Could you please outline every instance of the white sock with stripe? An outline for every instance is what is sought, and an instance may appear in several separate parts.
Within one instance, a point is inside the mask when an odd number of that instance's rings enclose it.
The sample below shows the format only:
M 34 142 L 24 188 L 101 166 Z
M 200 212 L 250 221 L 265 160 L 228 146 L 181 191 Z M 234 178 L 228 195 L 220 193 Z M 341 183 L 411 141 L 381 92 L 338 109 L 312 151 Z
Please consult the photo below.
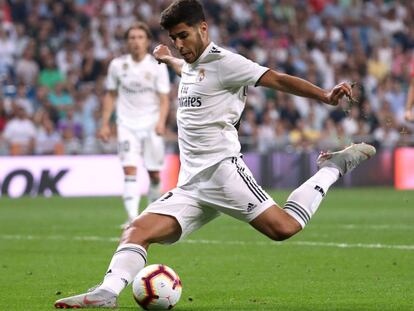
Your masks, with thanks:
M 124 192 L 123 196 L 124 206 L 127 213 L 129 222 L 130 222 L 138 216 L 139 212 L 139 208 L 140 196 L 138 188 L 138 184 L 137 179 L 135 175 L 126 175 L 125 177 L 124 188 Z
M 339 178 L 339 170 L 331 167 L 324 167 L 318 171 L 318 172 L 290 194 L 284 207 L 284 210 L 299 222 L 303 229 L 307 223 L 317 210 L 323 198 L 332 184 Z
M 99 287 L 103 289 L 108 290 L 118 295 L 127 285 L 131 283 L 140 270 L 145 266 L 147 258 L 147 252 L 142 246 L 135 244 L 129 243 L 120 245 L 113 256 L 108 268 L 107 272 L 102 283 Z

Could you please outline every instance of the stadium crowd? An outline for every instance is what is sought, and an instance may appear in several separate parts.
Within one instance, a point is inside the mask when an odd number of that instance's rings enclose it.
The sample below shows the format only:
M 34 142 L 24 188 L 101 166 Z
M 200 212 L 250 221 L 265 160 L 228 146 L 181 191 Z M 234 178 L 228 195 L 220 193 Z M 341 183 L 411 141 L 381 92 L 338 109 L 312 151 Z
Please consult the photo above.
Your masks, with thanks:
M 414 1 L 356 0 L 204 0 L 212 40 L 219 45 L 236 51 L 262 65 L 304 78 L 324 88 L 329 88 L 344 80 L 354 82 L 354 98 L 343 101 L 338 107 L 329 107 L 314 101 L 258 88 L 250 88 L 247 104 L 239 132 L 243 151 L 300 150 L 336 150 L 352 142 L 368 141 L 383 149 L 404 145 L 414 145 L 414 125 L 404 121 L 404 108 L 410 75 L 414 75 Z M 116 152 L 116 127 L 113 125 L 113 139 L 106 143 L 99 141 L 96 134 L 99 127 L 107 66 L 112 58 L 125 53 L 124 31 L 136 20 L 145 21 L 154 33 L 154 46 L 159 42 L 171 45 L 167 33 L 159 27 L 160 12 L 171 2 L 166 0 L 141 1 L 137 0 L 32 0 L 0 0 L 0 155 L 37 154 L 87 154 Z M 178 79 L 172 72 L 170 76 L 173 87 L 166 140 L 171 151 L 175 149 L 177 140 L 175 115 Z

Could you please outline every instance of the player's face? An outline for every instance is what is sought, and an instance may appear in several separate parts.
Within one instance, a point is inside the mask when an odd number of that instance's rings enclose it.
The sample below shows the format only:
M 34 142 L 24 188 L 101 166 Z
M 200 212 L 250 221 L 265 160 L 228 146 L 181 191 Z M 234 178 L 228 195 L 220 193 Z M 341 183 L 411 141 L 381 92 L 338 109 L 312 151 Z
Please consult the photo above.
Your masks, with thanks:
M 187 24 L 183 23 L 178 24 L 170 29 L 169 30 L 169 35 L 175 46 L 181 55 L 187 63 L 192 63 L 196 61 L 200 56 L 209 43 L 208 32 L 208 28 L 206 22 L 202 22 L 198 25 L 192 26 L 188 26 Z
M 134 57 L 138 57 L 139 58 L 143 56 L 147 53 L 149 46 L 150 42 L 145 31 L 140 29 L 131 29 L 129 32 L 127 42 L 129 54 L 130 52 Z

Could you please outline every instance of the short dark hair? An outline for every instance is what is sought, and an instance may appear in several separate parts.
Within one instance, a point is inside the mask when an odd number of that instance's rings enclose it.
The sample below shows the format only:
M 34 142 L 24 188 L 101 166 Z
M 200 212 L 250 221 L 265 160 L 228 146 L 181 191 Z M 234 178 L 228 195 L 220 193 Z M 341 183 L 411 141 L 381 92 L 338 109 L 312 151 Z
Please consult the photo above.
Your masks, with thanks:
M 127 40 L 129 35 L 130 31 L 134 29 L 138 29 L 143 30 L 146 34 L 148 39 L 150 40 L 152 39 L 152 35 L 149 27 L 146 23 L 140 22 L 135 22 L 126 30 L 124 36 L 125 40 Z
M 161 13 L 161 19 L 160 24 L 164 29 L 168 30 L 177 25 L 181 23 L 185 23 L 189 26 L 193 26 L 197 24 L 206 20 L 205 18 L 204 11 L 202 4 L 197 0 L 176 0 L 168 7 Z

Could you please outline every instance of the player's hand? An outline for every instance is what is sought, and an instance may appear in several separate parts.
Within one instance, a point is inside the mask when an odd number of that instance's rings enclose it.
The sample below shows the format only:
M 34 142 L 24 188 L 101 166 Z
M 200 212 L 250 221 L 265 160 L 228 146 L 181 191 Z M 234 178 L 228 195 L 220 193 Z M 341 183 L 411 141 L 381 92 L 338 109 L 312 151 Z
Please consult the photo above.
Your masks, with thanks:
M 153 52 L 154 57 L 155 57 L 158 62 L 167 63 L 168 59 L 172 57 L 172 55 L 170 49 L 165 45 L 161 44 L 157 46 L 156 46 Z
M 413 109 L 408 109 L 410 110 L 406 110 L 404 116 L 406 121 L 410 122 L 414 122 L 414 114 L 412 110 Z
M 98 137 L 104 141 L 105 142 L 107 142 L 109 139 L 111 134 L 111 130 L 109 125 L 108 124 L 104 124 L 99 130 L 98 133 Z
M 345 96 L 349 98 L 352 98 L 352 88 L 350 84 L 346 82 L 342 82 L 334 87 L 332 90 L 327 93 L 327 104 L 335 106 L 339 104 L 339 100 Z
M 166 131 L 166 127 L 165 124 L 160 122 L 160 123 L 157 124 L 155 128 L 155 131 L 157 135 L 162 136 L 164 135 Z

